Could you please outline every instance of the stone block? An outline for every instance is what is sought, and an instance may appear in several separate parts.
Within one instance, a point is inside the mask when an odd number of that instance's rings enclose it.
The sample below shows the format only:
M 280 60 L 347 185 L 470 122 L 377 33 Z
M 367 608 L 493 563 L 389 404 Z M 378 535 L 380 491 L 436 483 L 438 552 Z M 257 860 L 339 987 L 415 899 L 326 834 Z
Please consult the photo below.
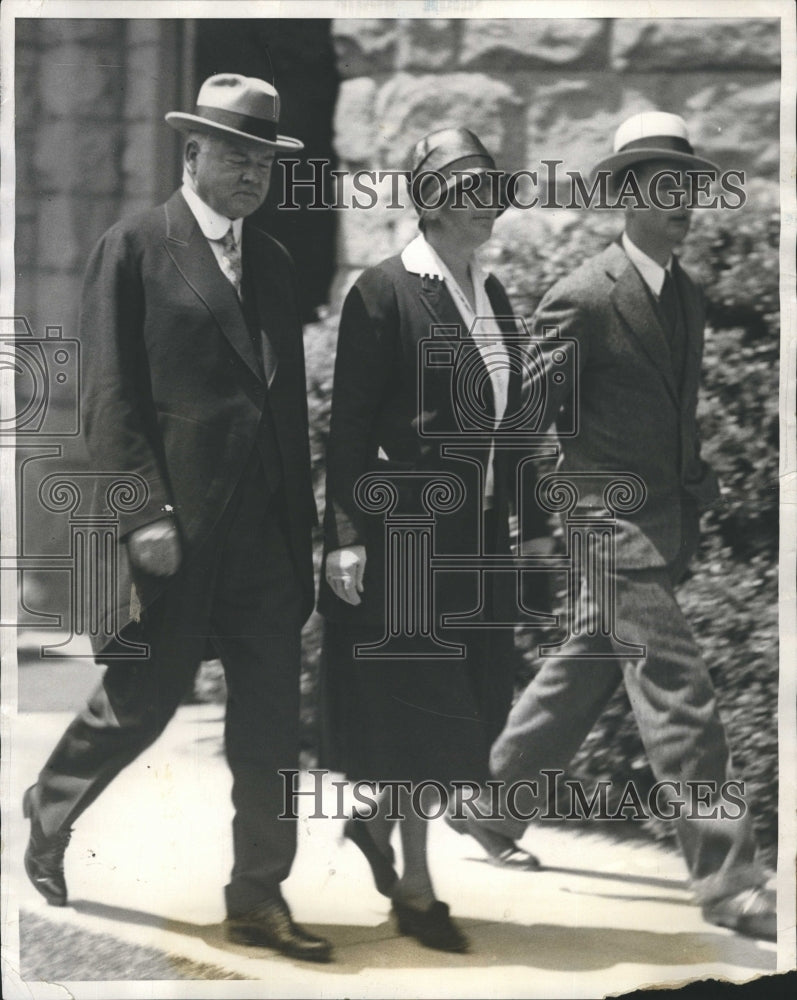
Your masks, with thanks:
M 14 86 L 15 114 L 18 127 L 21 119 L 27 119 L 31 121 L 38 115 L 39 99 L 39 83 L 41 75 L 41 54 L 36 50 L 26 47 L 24 51 L 17 50 L 14 66 Z
M 592 75 L 556 77 L 553 81 L 548 74 L 536 74 L 530 84 L 531 95 L 527 115 L 527 163 L 530 169 L 538 169 L 538 164 L 543 160 L 555 159 L 563 161 L 563 170 L 588 172 L 605 152 L 617 125 L 617 109 L 620 103 L 620 87 L 617 78 L 598 79 Z
M 559 67 L 578 63 L 580 69 L 602 69 L 607 61 L 606 21 L 602 19 L 503 18 L 499 19 L 471 19 L 464 22 L 459 62 L 461 68 L 495 71 L 510 71 L 543 67 Z
M 436 71 L 449 69 L 453 66 L 460 32 L 460 22 L 452 19 L 434 18 L 403 18 L 398 20 L 398 39 L 396 61 L 396 69 L 403 70 Z
M 376 204 L 372 207 L 360 208 L 344 208 L 336 212 L 337 218 L 337 259 L 340 266 L 359 268 L 373 265 L 401 249 L 411 238 L 417 226 L 417 219 L 404 179 L 396 179 L 395 198 L 392 178 L 385 178 L 382 182 L 372 185 L 376 193 Z M 344 203 L 350 205 L 354 194 L 351 178 L 346 178 L 342 190 Z M 362 195 L 356 195 L 362 204 L 367 204 L 369 200 Z M 401 207 L 389 207 L 391 203 Z
M 31 323 L 35 319 L 34 332 L 39 336 L 43 335 L 45 325 L 62 325 L 64 339 L 77 337 L 80 293 L 82 284 L 82 275 L 81 271 L 65 272 L 55 272 L 39 270 L 33 292 L 33 298 L 30 305 Z M 24 308 L 26 303 L 19 303 Z
M 126 45 L 128 49 L 139 46 L 147 46 L 161 43 L 166 25 L 160 19 L 134 18 L 128 20 L 125 25 Z
M 387 18 L 335 18 L 332 23 L 332 37 L 338 71 L 342 77 L 347 78 L 373 74 L 391 72 L 394 66 L 397 36 L 397 23 L 395 19 Z
M 425 134 L 448 125 L 465 126 L 474 131 L 497 160 L 501 158 L 522 102 L 508 84 L 480 73 L 455 73 L 414 76 L 407 74 L 396 74 L 380 89 L 376 103 L 379 167 L 402 169 L 412 145 Z
M 151 196 L 155 186 L 153 174 L 162 124 L 155 118 L 145 122 L 127 123 L 123 134 L 124 142 L 121 164 L 124 195 L 132 197 Z
M 38 27 L 42 41 L 45 45 L 56 47 L 75 42 L 102 44 L 109 43 L 121 43 L 125 28 L 124 19 L 94 18 L 47 18 L 39 20 Z
M 774 18 L 746 19 L 661 18 L 653 20 L 641 19 L 618 19 L 612 24 L 611 66 L 619 70 L 644 71 L 660 69 L 684 70 L 689 69 L 758 69 L 775 68 L 780 65 L 780 41 L 779 20 Z
M 83 255 L 85 261 L 102 235 L 126 214 L 130 214 L 126 201 L 120 209 L 120 199 L 116 197 L 98 197 L 90 194 L 85 196 L 75 198 L 76 214 L 80 221 L 78 234 Z M 152 202 L 148 199 L 146 207 L 151 207 Z
M 372 159 L 377 143 L 377 135 L 375 113 L 376 83 L 366 76 L 343 81 L 340 88 L 334 116 L 334 148 L 342 162 L 353 164 L 368 164 Z
M 159 46 L 150 44 L 137 47 L 128 53 L 123 96 L 123 114 L 126 119 L 143 119 L 152 120 L 158 116 L 158 111 L 161 106 L 161 96 L 164 92 L 169 93 L 173 82 L 171 67 L 164 67 L 160 55 Z
M 31 263 L 37 259 L 37 219 L 32 198 L 21 198 L 17 194 L 15 209 L 14 236 L 14 256 L 17 263 L 17 278 L 19 277 L 19 273 L 28 269 Z
M 20 192 L 32 190 L 34 164 L 34 154 L 36 139 L 35 131 L 31 128 L 21 129 L 19 117 L 15 134 L 15 167 L 17 200 Z
M 43 113 L 53 117 L 66 117 L 119 118 L 125 82 L 124 59 L 119 50 L 109 46 L 97 48 L 76 44 L 68 44 L 49 50 L 43 57 L 40 68 L 40 96 Z
M 35 304 L 36 274 L 32 268 L 26 267 L 20 267 L 18 263 L 17 270 L 14 280 L 14 315 L 23 316 L 27 319 L 36 334 L 38 328 L 34 325 L 37 318 L 35 314 Z M 22 258 L 22 249 L 15 250 L 16 258 L 19 263 Z
M 17 60 L 21 52 L 27 49 L 35 51 L 44 45 L 43 28 L 43 19 L 34 17 L 17 17 L 14 21 L 14 49 Z
M 777 177 L 779 169 L 779 137 L 780 81 L 763 75 L 749 74 L 741 81 L 736 77 L 705 74 L 696 79 L 682 79 L 677 82 L 684 94 L 682 114 L 687 121 L 693 144 L 709 158 L 715 160 L 722 169 L 744 169 L 753 175 Z
M 121 188 L 121 176 L 118 161 L 122 146 L 122 129 L 118 124 L 85 122 L 77 130 L 73 121 L 60 121 L 42 126 L 34 156 L 35 176 L 34 182 L 40 193 L 67 192 L 80 193 L 87 190 L 96 195 L 114 193 Z
M 76 222 L 76 206 L 74 197 L 63 194 L 50 194 L 42 197 L 39 202 L 37 225 L 38 229 L 36 267 L 57 271 L 69 271 L 77 268 L 85 256 L 81 254 L 80 235 Z

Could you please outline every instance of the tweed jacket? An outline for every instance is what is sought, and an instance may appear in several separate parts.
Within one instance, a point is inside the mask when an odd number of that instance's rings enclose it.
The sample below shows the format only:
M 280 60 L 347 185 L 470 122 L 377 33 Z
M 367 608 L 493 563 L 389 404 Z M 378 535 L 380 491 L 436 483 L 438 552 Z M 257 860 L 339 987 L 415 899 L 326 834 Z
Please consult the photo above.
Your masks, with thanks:
M 275 365 L 268 386 L 235 292 L 224 275 L 182 195 L 177 191 L 166 203 L 115 225 L 101 238 L 88 263 L 82 299 L 80 333 L 83 350 L 82 403 L 86 446 L 95 472 L 133 474 L 146 484 L 145 500 L 119 516 L 119 534 L 122 539 L 137 527 L 172 514 L 184 547 L 199 546 L 217 522 L 258 442 L 264 408 L 269 406 L 280 454 L 290 540 L 309 615 L 313 600 L 311 533 L 315 515 L 310 470 L 303 344 L 293 264 L 283 246 L 245 220 L 241 248 L 256 291 L 258 318 L 270 342 Z M 131 605 L 130 575 L 125 544 L 121 544 L 117 593 L 104 603 L 103 616 L 123 627 L 137 612 Z M 102 512 L 105 497 L 100 489 L 95 499 L 95 511 Z
M 535 337 L 556 326 L 568 352 L 576 352 L 578 433 L 561 439 L 561 473 L 594 473 L 631 472 L 643 480 L 647 499 L 638 511 L 617 517 L 617 567 L 633 568 L 667 564 L 674 560 L 699 511 L 718 496 L 717 478 L 701 457 L 696 413 L 703 345 L 705 313 L 702 292 L 676 260 L 673 269 L 681 304 L 685 362 L 681 378 L 674 370 L 668 339 L 655 300 L 618 242 L 611 245 L 553 286 L 540 303 L 533 322 Z M 546 372 L 546 420 L 562 421 L 564 396 L 570 387 L 555 385 Z M 587 508 L 603 506 L 602 485 L 588 477 L 582 480 L 580 503 Z
M 327 458 L 325 553 L 341 547 L 363 543 L 367 556 L 362 605 L 355 607 L 343 604 L 321 578 L 320 610 L 331 619 L 381 621 L 384 613 L 384 516 L 365 514 L 354 500 L 355 483 L 365 472 L 451 472 L 465 482 L 466 501 L 458 511 L 436 518 L 436 551 L 447 553 L 473 553 L 481 512 L 476 465 L 442 456 L 443 447 L 460 444 L 452 390 L 455 365 L 422 368 L 419 347 L 436 325 L 446 327 L 446 342 L 456 350 L 460 344 L 474 345 L 447 288 L 441 279 L 408 271 L 398 254 L 363 272 L 346 297 L 340 321 Z M 493 501 L 498 529 L 497 551 L 509 553 L 508 514 L 514 495 L 513 461 L 519 456 L 496 449 L 494 470 L 495 490 Z M 478 603 L 473 579 L 462 573 L 438 573 L 438 607 L 464 612 Z M 507 295 L 495 276 L 488 275 L 485 287 L 504 340 L 517 333 Z M 547 522 L 534 503 L 523 515 L 524 537 L 547 534 Z M 515 410 L 522 387 L 519 371 L 512 371 L 509 379 L 507 413 Z M 402 510 L 420 509 L 411 482 L 398 485 Z M 421 434 L 419 422 L 428 430 L 452 429 L 438 437 Z M 502 574 L 507 589 L 515 586 L 508 574 Z M 534 498 L 533 482 L 523 496 Z M 419 380 L 425 379 L 422 407 Z M 489 387 L 486 406 L 493 405 Z

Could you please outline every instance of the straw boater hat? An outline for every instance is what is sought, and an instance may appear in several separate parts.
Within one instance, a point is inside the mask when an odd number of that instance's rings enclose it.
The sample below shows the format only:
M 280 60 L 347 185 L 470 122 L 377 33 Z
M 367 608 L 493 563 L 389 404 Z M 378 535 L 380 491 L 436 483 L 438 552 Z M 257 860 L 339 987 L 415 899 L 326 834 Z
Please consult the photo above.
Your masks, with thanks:
M 684 165 L 685 169 L 699 169 L 719 171 L 719 167 L 714 163 L 694 154 L 689 138 L 685 121 L 678 115 L 656 111 L 648 111 L 633 115 L 621 124 L 617 130 L 614 139 L 613 154 L 600 161 L 593 170 L 593 175 L 608 170 L 615 175 L 638 163 L 655 160 L 664 160 Z
M 483 174 L 496 171 L 496 162 L 475 134 L 464 127 L 447 127 L 428 134 L 418 141 L 410 152 L 408 163 L 411 184 L 421 175 L 429 174 L 424 180 L 419 181 L 418 191 L 422 202 L 435 202 L 440 191 L 440 179 L 434 173 L 442 176 L 447 190 L 463 182 L 463 173 Z M 428 210 L 416 203 L 416 211 L 423 215 Z M 498 214 L 505 209 L 505 203 Z
M 279 94 L 273 86 L 261 79 L 226 73 L 209 77 L 200 89 L 194 114 L 173 111 L 164 115 L 168 124 L 179 131 L 190 131 L 195 129 L 276 149 L 301 150 L 305 146 L 299 139 L 277 134 L 280 109 Z

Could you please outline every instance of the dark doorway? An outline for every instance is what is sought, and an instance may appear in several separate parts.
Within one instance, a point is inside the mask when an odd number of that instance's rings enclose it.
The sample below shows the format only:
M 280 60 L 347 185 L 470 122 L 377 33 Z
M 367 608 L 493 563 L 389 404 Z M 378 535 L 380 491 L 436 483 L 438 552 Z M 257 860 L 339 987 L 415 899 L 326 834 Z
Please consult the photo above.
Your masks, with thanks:
M 339 82 L 332 45 L 329 19 L 275 19 L 196 19 L 195 70 L 197 88 L 206 77 L 221 72 L 232 72 L 259 77 L 275 84 L 281 98 L 280 132 L 301 139 L 306 147 L 296 158 L 327 160 L 334 169 L 332 124 Z M 278 166 L 266 204 L 254 215 L 255 221 L 286 246 L 296 262 L 305 320 L 313 320 L 317 306 L 326 302 L 334 270 L 335 242 L 335 212 L 306 208 L 312 198 L 312 190 L 298 189 L 294 200 L 301 206 L 298 210 L 277 210 L 282 191 L 282 171 Z M 296 176 L 306 177 L 308 169 L 299 167 Z

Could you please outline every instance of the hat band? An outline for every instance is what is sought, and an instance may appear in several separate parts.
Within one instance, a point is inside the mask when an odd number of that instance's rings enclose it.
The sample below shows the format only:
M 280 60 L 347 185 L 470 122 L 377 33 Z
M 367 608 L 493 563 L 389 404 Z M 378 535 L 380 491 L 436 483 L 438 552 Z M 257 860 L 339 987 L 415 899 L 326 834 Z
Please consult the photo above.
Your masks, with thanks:
M 203 105 L 196 105 L 196 114 L 218 124 L 229 127 L 261 139 L 273 142 L 277 140 L 277 127 L 275 122 L 219 108 Z
M 637 149 L 671 151 L 694 155 L 693 147 L 687 140 L 680 137 L 665 135 L 651 136 L 633 140 L 624 144 L 616 153 L 622 153 Z

